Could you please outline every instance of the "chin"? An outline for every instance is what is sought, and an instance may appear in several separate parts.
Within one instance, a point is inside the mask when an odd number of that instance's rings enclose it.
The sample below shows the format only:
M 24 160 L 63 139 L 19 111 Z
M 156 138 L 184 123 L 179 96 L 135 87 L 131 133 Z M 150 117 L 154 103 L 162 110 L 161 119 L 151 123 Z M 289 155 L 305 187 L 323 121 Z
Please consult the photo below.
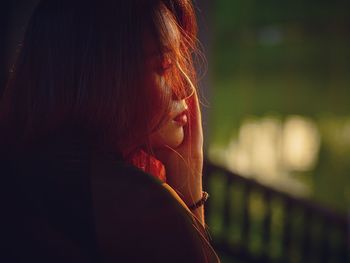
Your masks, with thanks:
M 175 149 L 181 145 L 184 139 L 184 132 L 183 128 L 180 128 L 169 131 L 170 130 L 164 131 L 160 131 L 151 136 L 151 141 L 152 147 L 157 148 L 169 147 Z
M 168 139 L 168 143 L 167 141 L 164 145 L 167 145 L 172 148 L 176 148 L 180 146 L 182 143 L 184 139 L 184 138 L 183 134 L 182 136 L 178 136 L 171 139 L 172 140 Z

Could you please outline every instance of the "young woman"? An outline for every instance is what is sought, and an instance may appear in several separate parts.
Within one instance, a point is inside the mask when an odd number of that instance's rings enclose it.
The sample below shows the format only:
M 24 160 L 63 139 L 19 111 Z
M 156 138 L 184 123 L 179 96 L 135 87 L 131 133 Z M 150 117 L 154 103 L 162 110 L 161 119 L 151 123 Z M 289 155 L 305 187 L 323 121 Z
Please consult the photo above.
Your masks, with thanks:
M 96 0 L 42 0 L 38 5 L 29 23 L 16 64 L 0 103 L 1 148 L 7 203 L 7 243 L 11 256 L 17 259 L 29 258 L 50 262 L 125 262 L 217 262 L 218 258 L 208 242 L 203 212 L 203 204 L 207 196 L 202 187 L 203 141 L 200 110 L 198 102 L 192 56 L 196 49 L 196 21 L 190 0 L 130 0 L 126 1 Z

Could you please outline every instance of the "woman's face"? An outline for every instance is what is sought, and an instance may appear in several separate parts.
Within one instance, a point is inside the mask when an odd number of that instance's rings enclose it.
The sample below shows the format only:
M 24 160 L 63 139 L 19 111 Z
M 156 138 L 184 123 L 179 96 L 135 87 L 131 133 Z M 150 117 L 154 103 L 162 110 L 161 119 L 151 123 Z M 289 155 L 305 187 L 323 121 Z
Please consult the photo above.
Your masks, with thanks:
M 173 148 L 177 148 L 183 142 L 185 135 L 185 131 L 184 129 L 188 122 L 187 115 L 187 105 L 185 100 L 173 100 L 171 104 L 171 110 L 169 114 L 165 118 L 165 119 L 160 126 L 158 130 L 153 133 L 150 138 L 151 140 L 151 144 L 153 148 L 161 148 L 167 146 Z
M 187 111 L 188 107 L 185 100 L 177 98 L 173 93 L 171 96 L 170 109 L 157 109 L 158 116 L 154 117 L 157 121 L 161 120 L 159 127 L 151 134 L 150 138 L 151 146 L 155 149 L 166 147 L 177 148 L 183 141 L 185 137 L 185 130 L 188 120 Z M 163 93 L 164 94 L 171 92 L 172 87 L 168 87 L 165 80 L 166 74 L 171 74 L 171 70 L 175 65 L 169 58 L 165 59 L 164 56 L 160 57 L 155 50 L 157 50 L 155 42 L 152 38 L 146 36 L 146 52 L 149 54 L 148 59 L 148 64 L 151 70 L 152 80 L 152 85 L 156 86 L 157 93 L 159 93 L 161 98 Z M 163 116 L 164 112 L 168 112 L 167 116 Z
M 185 131 L 184 129 L 187 124 L 188 120 L 187 111 L 188 107 L 184 99 L 179 99 L 173 94 L 171 94 L 170 109 L 159 109 L 159 114 L 155 119 L 162 119 L 159 127 L 156 131 L 151 134 L 150 138 L 151 142 L 151 145 L 154 149 L 169 146 L 167 147 L 176 148 L 183 142 L 185 135 Z M 171 61 L 163 62 L 156 59 L 154 64 L 155 66 L 153 71 L 154 81 L 156 88 L 160 94 L 165 93 L 172 92 L 171 87 L 167 87 L 165 79 L 165 74 L 172 74 L 166 71 L 171 71 L 171 67 L 173 66 Z M 167 111 L 169 113 L 165 116 L 158 116 Z

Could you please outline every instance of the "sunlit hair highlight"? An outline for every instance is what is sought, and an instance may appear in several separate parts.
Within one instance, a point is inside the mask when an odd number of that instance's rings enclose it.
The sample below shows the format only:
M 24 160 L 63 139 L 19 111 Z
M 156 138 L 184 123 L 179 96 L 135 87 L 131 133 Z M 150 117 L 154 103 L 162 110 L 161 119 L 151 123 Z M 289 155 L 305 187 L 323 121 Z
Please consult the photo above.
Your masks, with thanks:
M 198 51 L 197 46 L 198 41 L 196 37 L 197 31 L 197 27 L 192 7 L 189 1 L 182 1 L 181 5 L 182 9 L 170 4 L 171 1 L 159 2 L 159 6 L 154 15 L 154 36 L 158 41 L 158 49 L 160 61 L 170 61 L 171 64 L 170 69 L 166 69 L 162 75 L 163 80 L 161 84 L 163 90 L 162 94 L 163 108 L 170 111 L 171 99 L 185 99 L 193 95 L 197 85 L 196 72 L 193 63 L 193 55 Z M 162 122 L 161 120 L 155 128 L 158 128 Z M 167 116 L 167 112 L 162 116 Z
M 0 123 L 2 127 L 1 143 L 22 148 L 66 127 L 81 131 L 93 146 L 101 150 L 122 152 L 140 146 L 149 144 L 149 136 L 162 122 L 162 117 L 156 124 L 150 122 L 156 112 L 162 109 L 161 116 L 166 116 L 172 97 L 183 98 L 191 95 L 196 84 L 196 76 L 191 57 L 196 50 L 197 25 L 192 4 L 190 0 L 130 0 L 126 1 L 92 0 L 41 0 L 29 22 L 20 52 L 0 102 Z M 163 59 L 168 55 L 174 65 L 164 76 L 164 81 L 169 90 L 159 95 L 155 89 L 144 84 L 147 78 L 146 55 L 143 51 L 144 35 L 145 31 L 150 31 L 158 44 L 159 56 Z M 178 32 L 177 41 L 172 41 L 173 32 Z

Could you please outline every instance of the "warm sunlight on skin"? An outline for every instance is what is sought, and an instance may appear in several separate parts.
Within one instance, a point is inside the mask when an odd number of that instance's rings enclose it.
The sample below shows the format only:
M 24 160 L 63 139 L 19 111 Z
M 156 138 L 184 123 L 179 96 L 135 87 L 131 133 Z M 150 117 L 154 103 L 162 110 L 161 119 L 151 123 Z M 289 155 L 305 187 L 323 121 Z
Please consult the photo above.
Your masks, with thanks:
M 160 126 L 150 137 L 151 142 L 151 146 L 155 149 L 165 147 L 176 148 L 181 145 L 184 139 L 185 135 L 184 129 L 187 124 L 188 120 L 187 111 L 188 107 L 186 103 L 185 99 L 178 99 L 174 96 L 173 96 L 170 107 L 170 109 L 161 109 L 157 112 L 161 114 L 168 111 L 169 112 L 161 122 Z M 161 94 L 164 93 L 171 92 L 171 87 L 167 86 L 164 75 L 168 73 L 173 65 L 171 60 L 162 60 L 157 56 L 150 59 L 154 61 L 150 64 L 153 70 L 154 82 L 157 87 L 157 91 Z M 158 116 L 154 119 L 161 120 L 163 116 Z
M 170 113 L 159 129 L 151 135 L 151 141 L 152 147 L 156 148 L 160 148 L 166 146 L 173 148 L 177 148 L 183 142 L 185 135 L 184 127 L 187 125 L 187 105 L 185 100 L 172 100 L 172 108 Z
M 159 109 L 157 113 L 161 114 L 168 111 L 170 111 L 161 122 L 160 127 L 150 136 L 151 146 L 155 149 L 165 147 L 176 148 L 181 145 L 185 137 L 185 127 L 188 121 L 187 111 L 188 107 L 186 103 L 185 99 L 178 99 L 173 96 L 170 109 Z M 164 56 L 160 56 L 156 43 L 149 33 L 145 38 L 145 50 L 148 55 L 148 66 L 151 70 L 152 80 L 153 85 L 156 85 L 156 90 L 160 93 L 160 97 L 162 97 L 162 93 L 166 93 L 172 90 L 171 87 L 168 87 L 165 80 L 165 74 L 171 74 L 172 67 L 176 67 L 175 63 L 168 57 L 166 51 Z M 172 28 L 169 28 L 170 34 L 174 39 L 170 39 L 174 42 L 179 42 L 179 36 L 177 31 Z M 161 116 L 156 116 L 156 122 L 163 118 Z

